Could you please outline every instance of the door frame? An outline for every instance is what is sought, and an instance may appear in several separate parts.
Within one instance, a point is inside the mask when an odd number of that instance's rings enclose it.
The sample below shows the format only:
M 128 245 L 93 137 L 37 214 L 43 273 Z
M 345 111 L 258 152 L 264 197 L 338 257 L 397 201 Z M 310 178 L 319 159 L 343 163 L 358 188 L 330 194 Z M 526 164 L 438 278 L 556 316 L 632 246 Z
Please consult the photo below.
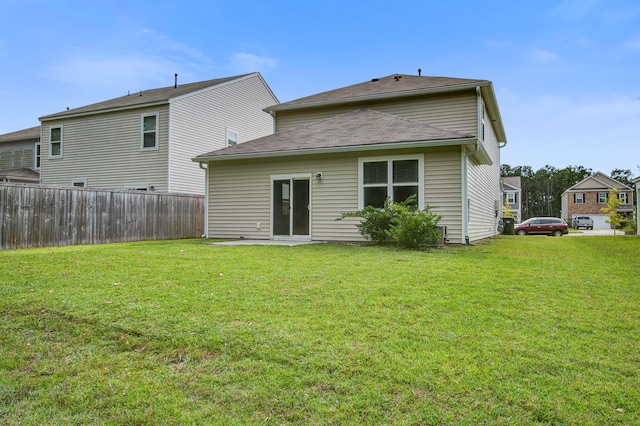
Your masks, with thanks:
M 275 240 L 286 240 L 307 241 L 311 241 L 312 229 L 312 173 L 290 173 L 288 174 L 275 174 L 270 176 L 270 239 Z M 309 221 L 309 226 L 308 235 L 293 235 L 293 214 L 290 214 L 290 232 L 288 236 L 280 235 L 274 235 L 273 231 L 274 227 L 274 181 L 278 180 L 289 180 L 291 184 L 291 195 L 293 198 L 293 180 L 308 180 L 309 188 L 309 201 L 308 205 Z M 291 210 L 296 201 L 292 198 L 291 203 L 292 203 Z

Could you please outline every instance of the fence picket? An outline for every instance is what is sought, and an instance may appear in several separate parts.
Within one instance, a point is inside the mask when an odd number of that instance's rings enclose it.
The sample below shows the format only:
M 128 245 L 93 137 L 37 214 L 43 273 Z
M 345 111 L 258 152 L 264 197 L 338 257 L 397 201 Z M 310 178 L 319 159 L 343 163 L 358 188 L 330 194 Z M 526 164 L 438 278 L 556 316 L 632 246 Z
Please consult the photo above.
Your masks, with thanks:
M 144 192 L 78 188 L 49 187 L 24 184 L 2 183 L 0 187 L 0 250 L 22 248 L 148 240 L 192 238 L 200 237 L 204 231 L 204 196 L 181 194 L 160 194 Z

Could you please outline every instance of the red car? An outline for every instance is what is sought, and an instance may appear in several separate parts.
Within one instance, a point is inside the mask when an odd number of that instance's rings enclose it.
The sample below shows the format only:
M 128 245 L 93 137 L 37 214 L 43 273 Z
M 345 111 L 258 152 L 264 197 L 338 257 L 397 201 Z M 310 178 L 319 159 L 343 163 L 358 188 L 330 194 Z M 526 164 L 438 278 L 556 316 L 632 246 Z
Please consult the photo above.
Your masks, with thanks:
M 536 218 L 531 218 L 519 224 L 514 227 L 514 234 L 521 235 L 548 235 L 561 236 L 568 233 L 568 224 L 563 219 L 550 217 L 540 217 Z

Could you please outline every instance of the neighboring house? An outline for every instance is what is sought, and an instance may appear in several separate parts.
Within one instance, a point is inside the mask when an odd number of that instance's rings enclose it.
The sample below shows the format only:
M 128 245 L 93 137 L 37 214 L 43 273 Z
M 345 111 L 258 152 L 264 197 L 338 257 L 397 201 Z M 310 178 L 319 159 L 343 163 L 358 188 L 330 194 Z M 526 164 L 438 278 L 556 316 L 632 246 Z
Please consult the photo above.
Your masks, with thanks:
M 40 179 L 40 126 L 30 128 L 1 135 L 0 136 L 0 182 L 31 183 L 38 183 Z
M 99 188 L 153 190 L 162 192 L 204 194 L 204 171 L 198 168 L 191 160 L 196 154 L 240 143 L 273 133 L 273 118 L 262 109 L 277 103 L 277 99 L 259 73 L 177 85 L 169 87 L 138 92 L 106 101 L 41 117 L 43 148 L 41 178 L 42 184 Z
M 522 221 L 521 210 L 521 195 L 522 191 L 521 186 L 521 176 L 513 176 L 511 177 L 502 177 L 503 193 L 502 201 L 506 212 L 508 211 L 514 219 L 516 223 L 520 223 Z
M 596 172 L 590 176 L 566 190 L 561 197 L 561 216 L 568 222 L 576 216 L 588 215 L 594 222 L 594 229 L 610 229 L 611 225 L 605 221 L 609 220 L 606 214 L 602 212 L 602 208 L 607 207 L 607 202 L 609 195 L 609 191 L 613 189 L 618 190 L 618 197 L 622 200 L 617 212 L 624 216 L 630 216 L 633 211 L 633 200 L 634 192 L 632 188 L 600 172 Z
M 351 241 L 363 240 L 356 227 L 357 219 L 336 220 L 342 213 L 357 211 L 367 205 L 382 206 L 387 196 L 398 202 L 416 194 L 419 207 L 432 206 L 434 212 L 443 216 L 440 225 L 446 226 L 447 240 L 452 243 L 467 243 L 497 234 L 498 215 L 502 207 L 500 183 L 500 148 L 506 144 L 506 137 L 491 81 L 405 75 L 392 75 L 265 108 L 275 117 L 276 133 L 237 146 L 202 154 L 192 160 L 207 165 L 207 236 L 227 238 L 283 239 Z

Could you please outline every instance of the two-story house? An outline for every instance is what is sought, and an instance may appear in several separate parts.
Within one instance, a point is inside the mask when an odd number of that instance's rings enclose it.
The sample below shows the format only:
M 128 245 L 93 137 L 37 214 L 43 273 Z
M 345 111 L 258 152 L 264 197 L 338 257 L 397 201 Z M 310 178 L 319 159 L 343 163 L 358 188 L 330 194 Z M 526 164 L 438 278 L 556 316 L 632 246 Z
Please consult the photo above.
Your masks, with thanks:
M 243 75 L 178 85 L 177 75 L 173 86 L 131 93 L 117 98 L 41 117 L 42 131 L 41 182 L 46 185 L 77 186 L 81 187 L 150 190 L 172 193 L 204 194 L 204 171 L 191 162 L 191 158 L 200 153 L 233 145 L 273 133 L 273 118 L 262 109 L 279 102 L 259 73 Z
M 506 136 L 491 81 L 396 74 L 333 90 L 265 108 L 275 119 L 276 133 L 235 146 L 202 154 L 192 160 L 207 168 L 207 196 L 206 232 L 208 237 L 356 241 L 363 239 L 356 227 L 357 219 L 335 221 L 342 213 L 357 211 L 368 205 L 381 206 L 386 198 L 401 201 L 412 195 L 416 196 L 419 207 L 432 206 L 434 212 L 443 216 L 439 224 L 446 226 L 447 240 L 453 243 L 466 243 L 495 235 L 502 205 L 500 182 L 500 148 L 506 144 Z
M 1 135 L 0 136 L 0 182 L 29 183 L 38 183 L 40 179 L 40 173 L 39 175 L 41 157 L 40 152 L 40 126 L 30 128 Z
M 569 188 L 561 195 L 561 216 L 568 222 L 577 216 L 588 215 L 594 222 L 594 229 L 610 229 L 611 225 L 607 223 L 608 217 L 601 210 L 606 207 L 610 191 L 613 189 L 618 191 L 618 196 L 621 201 L 617 212 L 624 216 L 631 216 L 633 211 L 634 205 L 633 199 L 634 193 L 633 189 L 626 185 L 601 172 L 597 172 L 588 177 Z
M 516 223 L 520 223 L 522 219 L 521 212 L 521 196 L 522 190 L 521 177 L 519 176 L 501 177 L 503 188 L 503 214 L 512 216 Z

